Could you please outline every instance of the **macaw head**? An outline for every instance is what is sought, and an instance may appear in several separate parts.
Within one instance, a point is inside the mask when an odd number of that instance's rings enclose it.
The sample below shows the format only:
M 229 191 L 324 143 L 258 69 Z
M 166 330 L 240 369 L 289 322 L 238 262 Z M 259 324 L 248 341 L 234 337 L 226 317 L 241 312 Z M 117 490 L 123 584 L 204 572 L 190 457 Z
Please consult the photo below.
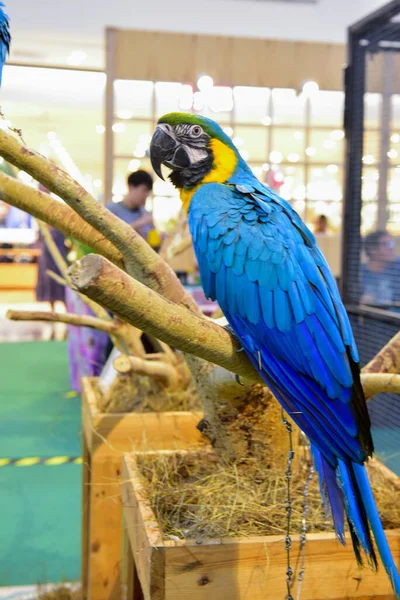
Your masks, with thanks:
M 161 169 L 162 163 L 173 171 L 169 176 L 172 182 L 177 188 L 189 190 L 202 183 L 214 181 L 213 182 L 223 183 L 229 180 L 241 159 L 239 153 L 229 137 L 216 122 L 208 118 L 191 114 L 174 112 L 167 114 L 160 118 L 150 145 L 150 157 L 154 171 L 164 180 Z

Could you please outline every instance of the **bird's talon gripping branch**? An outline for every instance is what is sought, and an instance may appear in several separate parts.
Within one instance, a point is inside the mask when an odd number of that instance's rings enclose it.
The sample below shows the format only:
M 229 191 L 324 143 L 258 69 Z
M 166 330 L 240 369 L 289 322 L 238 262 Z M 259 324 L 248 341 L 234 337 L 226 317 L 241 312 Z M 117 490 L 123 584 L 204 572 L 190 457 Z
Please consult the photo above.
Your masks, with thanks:
M 236 374 L 235 377 L 236 380 L 238 384 L 244 387 L 244 385 L 240 380 L 240 376 Z

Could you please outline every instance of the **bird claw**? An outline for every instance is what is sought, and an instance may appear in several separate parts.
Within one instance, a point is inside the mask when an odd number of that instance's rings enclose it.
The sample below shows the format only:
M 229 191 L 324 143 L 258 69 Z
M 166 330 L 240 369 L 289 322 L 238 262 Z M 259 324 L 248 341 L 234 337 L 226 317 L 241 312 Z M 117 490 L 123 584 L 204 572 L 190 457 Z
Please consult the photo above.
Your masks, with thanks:
M 244 385 L 240 380 L 240 376 L 236 374 L 235 377 L 236 380 L 238 384 L 242 386 L 243 388 L 244 386 Z

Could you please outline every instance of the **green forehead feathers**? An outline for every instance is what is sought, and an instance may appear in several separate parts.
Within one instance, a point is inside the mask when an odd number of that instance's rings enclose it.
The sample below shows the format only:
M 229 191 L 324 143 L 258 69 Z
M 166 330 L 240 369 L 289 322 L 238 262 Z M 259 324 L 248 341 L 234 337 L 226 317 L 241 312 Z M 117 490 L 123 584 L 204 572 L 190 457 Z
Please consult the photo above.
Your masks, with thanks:
M 200 125 L 209 136 L 219 139 L 231 147 L 231 139 L 226 135 L 218 124 L 209 118 L 186 113 L 172 112 L 161 117 L 157 122 L 161 124 L 164 123 L 173 126 L 183 123 L 193 125 Z

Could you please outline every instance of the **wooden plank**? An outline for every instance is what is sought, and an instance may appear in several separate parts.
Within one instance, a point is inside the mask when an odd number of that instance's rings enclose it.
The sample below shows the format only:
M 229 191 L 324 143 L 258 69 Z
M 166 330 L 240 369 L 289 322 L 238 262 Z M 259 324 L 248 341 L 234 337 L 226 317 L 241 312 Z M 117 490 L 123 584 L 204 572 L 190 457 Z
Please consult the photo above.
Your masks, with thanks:
M 265 537 L 260 537 L 258 541 L 247 543 L 242 539 L 212 545 L 169 547 L 165 555 L 165 577 L 166 585 L 165 600 L 171 600 L 177 596 L 184 598 L 190 595 L 191 600 L 202 600 L 206 593 L 209 600 L 224 596 L 233 600 L 242 600 L 246 598 L 253 600 L 274 600 L 286 597 L 286 556 L 284 536 L 279 539 L 273 541 Z M 395 600 L 388 577 L 382 567 L 378 575 L 366 567 L 361 572 L 357 566 L 351 544 L 343 548 L 332 533 L 323 537 L 319 536 L 314 540 L 310 534 L 307 545 L 305 574 L 301 590 L 301 598 L 315 600 L 354 599 L 366 596 L 379 598 L 386 596 Z M 400 538 L 398 533 L 388 533 L 389 542 L 396 561 L 400 563 Z M 294 538 L 292 547 L 293 565 L 298 554 L 299 541 Z M 297 583 L 292 592 L 296 598 Z
M 123 463 L 124 475 L 124 510 L 129 526 L 129 537 L 146 600 L 172 600 L 178 597 L 196 600 L 228 598 L 232 600 L 275 600 L 286 596 L 286 556 L 284 536 L 255 536 L 247 538 L 208 540 L 199 545 L 196 541 L 178 542 L 162 540 L 161 532 L 147 496 L 143 480 L 137 468 L 137 455 L 125 455 Z M 349 536 L 345 548 L 338 542 L 334 533 L 317 533 L 307 535 L 305 574 L 301 589 L 301 600 L 396 600 L 386 573 L 381 564 L 377 574 L 368 568 L 362 569 L 357 566 Z M 396 563 L 400 566 L 400 530 L 385 532 Z M 292 563 L 294 568 L 299 550 L 299 536 L 292 536 Z M 372 468 L 379 469 L 388 480 L 397 477 L 386 468 L 381 469 L 379 461 L 373 461 Z M 154 552 L 162 553 L 162 561 L 154 565 Z M 298 591 L 296 582 L 292 591 L 295 598 Z M 153 594 L 151 584 L 156 581 L 158 585 Z M 164 587 L 158 582 L 164 577 Z
M 120 583 L 122 515 L 120 480 L 122 452 L 142 448 L 183 448 L 204 446 L 205 440 L 196 427 L 202 416 L 200 413 L 148 413 L 102 414 L 97 407 L 96 378 L 82 378 L 82 424 L 86 450 L 91 468 L 85 472 L 83 497 L 90 514 L 84 514 L 82 537 L 83 552 L 88 558 L 82 557 L 82 573 L 89 573 L 85 579 L 89 600 L 116 600 L 121 592 Z M 160 554 L 150 549 L 149 564 L 157 573 L 160 569 Z M 149 577 L 149 590 L 157 586 L 157 580 L 163 581 L 163 577 L 157 577 L 151 573 Z
M 92 440 L 93 432 L 92 413 L 91 408 L 93 389 L 91 383 L 91 378 L 82 378 L 81 381 L 82 391 L 81 395 L 82 407 L 82 425 L 83 435 L 85 438 L 89 453 L 92 451 Z
M 95 378 L 83 378 L 82 383 L 83 423 L 84 433 L 88 441 L 88 445 L 92 452 L 98 451 L 110 455 L 119 455 L 123 452 L 144 449 L 158 450 L 167 448 L 171 449 L 203 447 L 206 440 L 196 428 L 203 415 L 199 412 L 195 413 L 183 411 L 169 412 L 161 412 L 108 414 L 100 413 L 97 408 Z
M 88 583 L 89 561 L 89 540 L 90 518 L 90 495 L 89 491 L 90 477 L 90 455 L 85 436 L 82 436 L 82 534 L 81 577 L 83 597 L 87 599 L 88 593 Z
M 147 500 L 131 482 L 132 474 L 135 478 L 133 466 L 135 460 L 126 454 L 122 466 L 122 481 L 124 516 L 126 523 L 128 536 L 130 541 L 132 553 L 143 592 L 145 600 L 164 600 L 164 550 L 162 546 L 162 541 L 154 515 Z
M 91 464 L 90 504 L 89 553 L 89 583 L 90 591 L 89 596 L 90 600 L 121 600 L 121 591 L 120 570 L 122 542 L 122 508 L 121 485 L 121 468 L 120 461 L 110 456 L 100 456 L 93 454 Z

